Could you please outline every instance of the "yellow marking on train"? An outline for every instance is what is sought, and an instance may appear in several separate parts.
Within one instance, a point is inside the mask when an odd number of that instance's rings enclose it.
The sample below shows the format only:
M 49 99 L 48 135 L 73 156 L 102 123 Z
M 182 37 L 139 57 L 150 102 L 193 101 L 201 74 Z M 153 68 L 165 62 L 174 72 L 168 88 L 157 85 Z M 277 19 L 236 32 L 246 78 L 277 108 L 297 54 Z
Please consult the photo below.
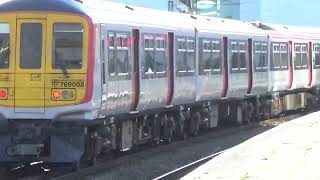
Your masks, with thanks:
M 7 88 L 8 92 L 8 96 L 7 100 L 0 100 L 0 106 L 10 107 L 35 108 L 53 107 L 79 104 L 85 96 L 86 86 L 86 76 L 88 64 L 88 48 L 89 44 L 88 23 L 85 18 L 76 15 L 59 13 L 33 12 L 26 12 L 22 13 L 18 12 L 13 12 L 11 13 L 4 13 L 0 14 L 0 23 L 8 23 L 10 26 L 10 45 L 9 68 L 4 69 L 0 69 L 0 88 Z M 53 27 L 54 23 L 81 23 L 84 29 L 83 34 L 83 61 L 81 69 L 68 69 L 68 76 L 67 79 L 61 69 L 52 69 Z M 36 70 L 30 69 L 21 69 L 19 65 L 20 53 L 19 46 L 20 48 L 20 29 L 21 23 L 41 23 L 42 25 L 43 34 L 42 63 L 41 68 Z M 70 83 L 73 87 L 73 82 L 76 82 L 74 87 L 70 88 L 74 88 L 74 99 L 67 101 L 52 100 L 52 89 L 59 88 L 67 88 Z M 51 85 L 53 81 L 59 82 L 66 81 L 66 87 L 55 87 Z M 85 85 L 77 87 L 77 82 L 83 83 Z

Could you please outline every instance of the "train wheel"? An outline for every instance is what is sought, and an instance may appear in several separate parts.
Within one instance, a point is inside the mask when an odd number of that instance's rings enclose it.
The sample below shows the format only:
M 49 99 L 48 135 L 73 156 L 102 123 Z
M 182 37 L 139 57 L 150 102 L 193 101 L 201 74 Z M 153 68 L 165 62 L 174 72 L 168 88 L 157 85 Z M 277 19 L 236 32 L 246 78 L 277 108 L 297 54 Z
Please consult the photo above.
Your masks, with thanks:
M 157 115 L 153 118 L 152 123 L 152 139 L 151 144 L 152 146 L 156 146 L 160 144 L 161 126 L 161 122 L 162 120 L 160 116 Z
M 243 123 L 249 123 L 254 120 L 254 115 L 253 117 L 254 113 L 253 115 L 254 112 L 252 103 L 247 101 L 246 103 L 245 101 L 243 108 L 243 112 L 242 112 L 244 116 L 243 116 L 244 118 Z
M 183 140 L 187 139 L 188 135 L 186 131 L 187 127 L 186 126 L 186 119 L 184 115 L 180 112 L 177 117 L 176 128 L 175 133 L 176 137 L 177 137 L 182 140 Z
M 173 123 L 170 117 L 169 118 L 167 114 L 166 114 L 164 115 L 163 116 L 163 136 L 166 143 L 170 143 L 172 142 L 173 134 Z
M 193 112 L 191 116 L 190 129 L 190 134 L 193 136 L 197 136 L 199 132 L 199 126 L 201 118 L 201 116 L 199 112 Z

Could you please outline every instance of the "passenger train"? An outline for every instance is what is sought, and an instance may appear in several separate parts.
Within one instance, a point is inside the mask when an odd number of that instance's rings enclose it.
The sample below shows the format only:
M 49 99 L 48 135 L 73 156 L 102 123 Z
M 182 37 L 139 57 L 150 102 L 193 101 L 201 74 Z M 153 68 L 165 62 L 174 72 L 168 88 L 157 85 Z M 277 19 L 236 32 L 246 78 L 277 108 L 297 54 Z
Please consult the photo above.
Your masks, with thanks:
M 0 162 L 3 167 L 11 163 L 29 163 L 35 161 L 42 161 L 48 163 L 73 163 L 77 168 L 84 160 L 93 163 L 97 155 L 113 151 L 125 151 L 145 143 L 169 142 L 174 138 L 184 138 L 197 135 L 202 128 L 211 128 L 230 123 L 243 123 L 263 119 L 291 110 L 307 108 L 319 104 L 320 70 L 320 29 L 312 28 L 269 24 L 258 22 L 251 23 L 233 20 L 159 11 L 108 2 L 103 0 L 76 1 L 72 0 L 7 0 L 0 3 Z

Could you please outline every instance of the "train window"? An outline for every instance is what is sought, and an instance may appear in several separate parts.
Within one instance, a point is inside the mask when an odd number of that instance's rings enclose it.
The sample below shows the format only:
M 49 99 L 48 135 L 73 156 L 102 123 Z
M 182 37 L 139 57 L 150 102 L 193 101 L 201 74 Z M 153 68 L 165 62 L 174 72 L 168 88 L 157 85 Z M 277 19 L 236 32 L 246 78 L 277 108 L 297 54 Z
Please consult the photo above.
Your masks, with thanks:
M 213 64 L 213 71 L 216 72 L 221 72 L 221 63 L 222 59 L 221 48 L 221 41 L 219 40 L 216 40 L 212 41 L 212 48 Z
M 281 66 L 280 64 L 282 63 L 280 63 L 281 59 L 280 48 L 279 43 L 274 43 L 272 44 L 273 50 L 272 57 L 271 66 L 273 70 L 280 70 Z
M 154 78 L 165 77 L 166 75 L 167 62 L 166 55 L 166 42 L 164 36 L 156 35 L 144 35 L 144 54 L 143 52 L 144 58 L 142 62 L 142 67 L 144 67 L 144 74 L 143 78 L 147 78 L 149 77 Z
M 200 44 L 199 63 L 199 73 L 200 75 L 216 73 L 220 73 L 221 69 L 221 61 L 222 57 L 221 50 L 221 44 L 220 40 L 200 39 Z
M 294 48 L 295 52 L 294 65 L 295 69 L 301 69 L 301 46 L 302 45 L 298 44 L 293 45 L 295 46 Z
M 194 73 L 195 63 L 195 43 L 194 39 L 190 39 L 190 37 L 187 41 L 187 61 L 185 65 L 186 71 L 189 72 Z
M 212 62 L 211 45 L 211 41 L 209 40 L 201 39 L 200 41 L 201 45 L 200 45 L 199 62 L 199 74 L 202 75 L 207 74 L 205 73 L 210 73 L 213 65 Z
M 144 73 L 147 74 L 154 74 L 155 70 L 154 65 L 154 41 L 152 36 L 144 36 L 144 62 L 142 62 L 144 69 Z
M 239 42 L 239 58 L 240 60 L 239 65 L 239 69 L 243 71 L 244 70 L 246 70 L 246 67 L 247 65 L 246 61 L 247 57 L 246 59 L 247 47 L 247 43 L 245 42 Z
M 164 51 L 165 49 L 165 41 L 163 37 L 157 37 L 156 40 L 156 50 Z
M 109 33 L 108 42 L 108 44 L 110 48 L 114 48 L 115 46 L 115 38 L 113 33 Z
M 256 72 L 260 72 L 267 71 L 268 67 L 268 46 L 267 42 L 262 42 L 256 41 L 254 44 L 254 58 L 253 56 L 255 70 Z
M 308 48 L 307 44 L 303 44 L 305 45 L 301 45 L 301 68 L 303 69 L 307 69 L 308 67 L 308 50 L 307 46 Z
M 266 71 L 268 68 L 268 45 L 266 41 L 264 44 L 263 42 L 261 46 L 262 48 L 261 54 L 262 58 L 259 60 L 263 63 L 260 63 L 260 64 L 262 68 L 262 69 Z
M 22 23 L 21 26 L 20 48 L 20 67 L 23 69 L 37 69 L 41 68 L 42 50 L 42 24 L 40 23 Z
M 109 46 L 108 50 L 109 54 L 108 52 L 109 59 L 108 57 L 108 71 L 110 76 L 115 76 L 116 74 L 116 54 L 115 43 L 114 38 L 115 40 L 114 34 L 113 32 L 109 32 L 108 35 L 108 48 Z
M 114 32 L 110 31 L 106 34 L 108 34 L 108 64 L 108 72 L 111 80 L 120 80 L 127 79 L 130 74 L 131 69 L 130 71 L 129 52 L 129 42 L 130 42 L 128 33 L 126 32 Z
M 10 29 L 9 24 L 5 23 L 0 23 L 0 43 L 1 47 L 0 52 L 0 69 L 4 69 L 9 67 L 9 58 L 10 50 L 9 52 L 10 44 Z
M 239 53 L 238 48 L 238 43 L 236 41 L 232 41 L 231 44 L 231 63 L 232 71 L 237 71 L 238 69 L 238 55 L 239 57 L 238 51 Z
M 314 65 L 314 69 L 319 69 L 320 67 L 320 44 L 314 44 L 313 47 L 314 56 L 313 59 Z
M 232 41 L 230 42 L 231 52 L 231 72 L 246 72 L 247 66 L 247 42 L 245 41 Z
M 211 41 L 209 40 L 202 40 L 202 48 L 203 52 L 211 52 Z
M 186 71 L 184 66 L 186 57 L 185 58 L 186 53 L 185 55 L 186 49 L 186 39 L 184 38 L 179 37 L 177 40 L 177 46 L 176 63 L 176 69 L 178 73 L 185 73 Z
M 116 67 L 116 71 L 118 75 L 128 75 L 129 69 L 129 57 L 128 44 L 128 40 L 127 33 L 117 33 L 117 37 L 116 35 L 117 41 L 116 47 L 117 51 L 117 58 Z
M 301 44 L 303 43 L 295 43 L 295 50 L 294 48 L 295 52 L 295 56 L 294 63 L 295 63 L 294 68 L 297 70 L 301 69 L 305 69 L 308 68 L 308 53 L 307 44 L 305 43 Z
M 195 39 L 193 38 L 177 37 L 176 40 L 176 70 L 177 76 L 190 76 L 194 74 L 195 70 Z
M 83 50 L 83 28 L 82 24 L 76 23 L 56 23 L 55 25 L 54 23 L 53 42 L 53 54 L 52 67 L 55 69 L 59 68 L 70 69 L 80 69 L 82 68 Z
M 281 43 L 280 46 L 281 62 L 281 69 L 288 69 L 288 48 L 287 43 Z
M 156 43 L 155 60 L 155 66 L 156 74 L 165 74 L 166 70 L 167 63 L 166 59 L 165 42 L 164 38 L 156 38 Z
M 277 71 L 278 70 L 287 70 L 288 68 L 288 43 L 284 43 L 280 42 L 281 43 L 276 42 L 278 43 L 272 43 L 272 47 L 273 49 L 272 53 L 271 66 L 271 70 Z

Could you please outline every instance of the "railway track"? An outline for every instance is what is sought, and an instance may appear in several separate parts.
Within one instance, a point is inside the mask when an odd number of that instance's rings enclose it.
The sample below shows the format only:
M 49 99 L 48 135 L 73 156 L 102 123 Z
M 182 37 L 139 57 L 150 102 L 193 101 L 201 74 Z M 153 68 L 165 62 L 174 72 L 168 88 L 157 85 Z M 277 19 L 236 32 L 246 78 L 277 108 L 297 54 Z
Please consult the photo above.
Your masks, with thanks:
M 309 112 L 304 112 L 296 114 L 293 111 L 287 114 L 284 114 L 277 118 L 259 122 L 255 122 L 245 125 L 226 128 L 219 128 L 214 131 L 209 131 L 208 133 L 204 133 L 197 137 L 191 138 L 185 141 L 176 141 L 168 145 L 162 145 L 156 148 L 152 148 L 149 146 L 144 146 L 130 152 L 123 152 L 118 154 L 114 154 L 113 157 L 107 156 L 102 156 L 97 160 L 97 165 L 85 168 L 75 172 L 71 172 L 71 168 L 67 166 L 63 167 L 49 166 L 41 163 L 26 167 L 22 167 L 11 171 L 10 175 L 0 179 L 37 180 L 49 179 L 60 180 L 69 180 L 76 179 L 74 180 L 90 179 L 90 177 L 100 173 L 110 172 L 111 171 L 126 164 L 131 164 L 142 160 L 146 158 L 149 158 L 161 153 L 167 153 L 174 149 L 180 148 L 191 144 L 195 144 L 200 141 L 205 141 L 208 139 L 218 139 L 242 131 L 247 131 L 258 127 L 265 124 L 270 125 L 270 128 L 279 124 L 307 114 Z M 209 155 L 203 156 L 195 160 L 190 161 L 184 165 L 169 171 L 164 171 L 168 173 L 157 174 L 157 177 L 151 177 L 156 180 L 165 179 L 176 179 L 181 177 L 195 168 L 224 152 L 231 147 L 226 147 L 221 149 L 217 149 Z

